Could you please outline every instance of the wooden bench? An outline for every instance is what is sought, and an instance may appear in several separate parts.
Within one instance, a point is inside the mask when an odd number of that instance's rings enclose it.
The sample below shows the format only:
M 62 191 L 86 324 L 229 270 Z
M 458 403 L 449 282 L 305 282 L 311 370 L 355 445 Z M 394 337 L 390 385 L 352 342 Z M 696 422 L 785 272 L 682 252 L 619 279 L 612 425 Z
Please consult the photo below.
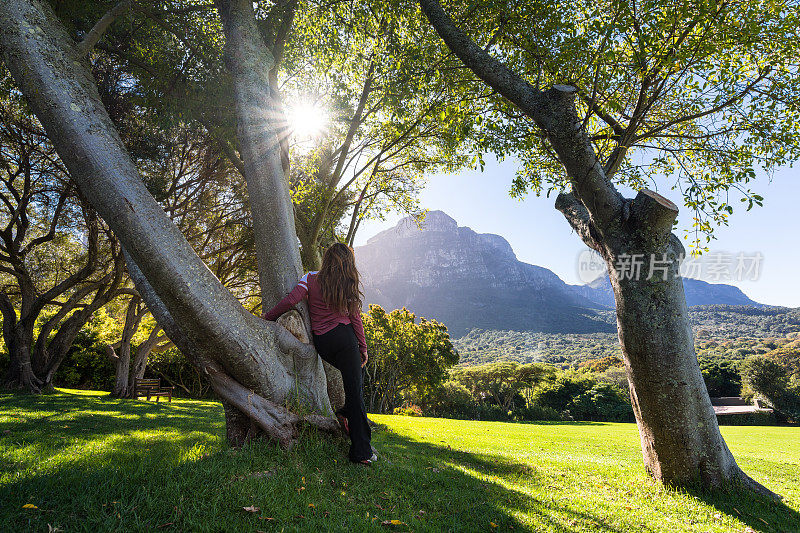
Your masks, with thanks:
M 158 403 L 160 396 L 168 396 L 168 402 L 171 402 L 174 387 L 162 387 L 160 378 L 151 379 L 135 378 L 134 387 L 134 399 L 138 398 L 145 395 L 148 402 L 151 397 L 155 397 Z

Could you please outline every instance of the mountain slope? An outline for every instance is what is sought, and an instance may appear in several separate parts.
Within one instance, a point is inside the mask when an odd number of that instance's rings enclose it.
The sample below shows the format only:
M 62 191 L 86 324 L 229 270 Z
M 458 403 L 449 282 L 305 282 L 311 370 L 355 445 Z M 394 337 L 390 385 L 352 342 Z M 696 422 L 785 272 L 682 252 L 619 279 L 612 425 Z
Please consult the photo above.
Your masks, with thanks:
M 688 306 L 709 305 L 740 305 L 761 307 L 764 305 L 750 299 L 736 286 L 724 284 L 714 284 L 696 279 L 683 277 L 682 281 Z M 613 308 L 615 304 L 612 288 L 607 273 L 582 286 L 573 286 L 576 293 L 590 301 L 597 306 Z
M 474 327 L 555 332 L 590 332 L 613 331 L 613 327 L 596 317 L 593 308 L 600 307 L 576 292 L 548 269 L 518 261 L 508 242 L 498 235 L 477 233 L 466 227 L 459 227 L 453 219 L 441 211 L 428 212 L 420 230 L 410 218 L 402 219 L 398 225 L 371 238 L 366 245 L 356 248 L 357 262 L 364 284 L 366 302 L 379 304 L 388 309 L 407 307 L 419 316 L 440 320 L 448 326 L 454 336 L 459 336 Z

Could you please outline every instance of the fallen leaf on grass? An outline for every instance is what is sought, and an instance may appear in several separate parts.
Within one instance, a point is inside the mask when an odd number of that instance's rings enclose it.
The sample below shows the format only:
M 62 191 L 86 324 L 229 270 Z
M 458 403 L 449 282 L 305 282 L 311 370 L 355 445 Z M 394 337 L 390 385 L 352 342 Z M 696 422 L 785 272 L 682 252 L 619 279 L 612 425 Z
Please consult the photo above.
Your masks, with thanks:
M 489 522 L 489 526 L 493 528 L 497 528 L 499 526 L 493 522 Z
M 314 508 L 316 507 L 314 503 L 309 503 L 308 506 L 310 508 Z
M 386 520 L 381 522 L 382 525 L 387 526 L 396 526 L 405 525 L 405 523 L 401 521 L 396 519 L 391 519 L 393 520 Z
M 249 506 L 247 507 L 243 507 L 243 510 L 253 513 L 260 512 L 260 508 L 253 506 Z
M 25 504 L 21 507 L 24 509 L 38 509 L 38 507 L 36 505 L 32 504 L 28 503 L 30 504 Z

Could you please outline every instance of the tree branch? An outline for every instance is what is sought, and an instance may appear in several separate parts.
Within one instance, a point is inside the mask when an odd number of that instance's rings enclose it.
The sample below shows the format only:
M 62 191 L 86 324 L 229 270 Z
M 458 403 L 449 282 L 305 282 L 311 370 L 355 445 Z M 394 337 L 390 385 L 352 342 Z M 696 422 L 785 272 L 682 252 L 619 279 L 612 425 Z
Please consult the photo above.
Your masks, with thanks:
M 603 248 L 598 238 L 598 234 L 592 223 L 589 212 L 583 204 L 570 192 L 562 192 L 556 197 L 555 208 L 562 213 L 572 227 L 586 245 L 595 250 L 602 255 L 605 255 Z
M 501 62 L 491 56 L 453 24 L 452 20 L 442 9 L 437 0 L 419 0 L 423 12 L 445 43 L 478 77 L 519 108 L 545 132 L 572 182 L 574 192 L 588 210 L 600 231 L 611 225 L 621 212 L 623 197 L 614 187 L 604 172 L 578 117 L 574 101 L 576 88 L 558 84 L 546 91 L 539 91 Z
M 127 11 L 133 4 L 133 0 L 122 0 L 106 13 L 92 28 L 86 35 L 82 41 L 75 46 L 79 57 L 85 57 L 97 43 L 105 32 L 113 23 L 116 19 Z

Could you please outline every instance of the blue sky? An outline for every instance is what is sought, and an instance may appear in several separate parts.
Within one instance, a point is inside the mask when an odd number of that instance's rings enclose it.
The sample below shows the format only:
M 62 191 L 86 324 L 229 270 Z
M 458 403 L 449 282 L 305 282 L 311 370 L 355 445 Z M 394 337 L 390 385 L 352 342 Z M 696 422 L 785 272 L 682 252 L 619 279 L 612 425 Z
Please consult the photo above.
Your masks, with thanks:
M 508 192 L 515 170 L 515 161 L 487 161 L 486 171 L 467 171 L 456 174 L 431 176 L 421 195 L 421 205 L 427 209 L 444 211 L 456 220 L 460 226 L 468 226 L 480 233 L 496 233 L 508 239 L 519 260 L 548 268 L 568 283 L 580 284 L 577 267 L 579 253 L 587 249 L 553 205 L 555 197 L 548 198 L 531 195 L 521 201 L 511 198 Z M 764 176 L 759 176 L 751 189 L 764 197 L 764 205 L 747 212 L 743 207 L 733 213 L 729 226 L 715 229 L 716 239 L 709 244 L 710 254 L 744 254 L 747 258 L 760 251 L 760 271 L 757 280 L 718 280 L 706 278 L 710 282 L 723 282 L 738 286 L 753 300 L 766 304 L 800 307 L 800 286 L 797 269 L 800 265 L 800 169 L 785 168 L 776 172 L 771 182 Z M 394 226 L 401 216 L 393 213 L 385 222 L 364 221 L 354 244 L 360 245 L 379 231 Z M 679 192 L 670 190 L 665 181 L 658 191 L 682 206 Z M 684 221 L 689 219 L 687 208 L 681 208 L 678 236 L 683 236 Z

